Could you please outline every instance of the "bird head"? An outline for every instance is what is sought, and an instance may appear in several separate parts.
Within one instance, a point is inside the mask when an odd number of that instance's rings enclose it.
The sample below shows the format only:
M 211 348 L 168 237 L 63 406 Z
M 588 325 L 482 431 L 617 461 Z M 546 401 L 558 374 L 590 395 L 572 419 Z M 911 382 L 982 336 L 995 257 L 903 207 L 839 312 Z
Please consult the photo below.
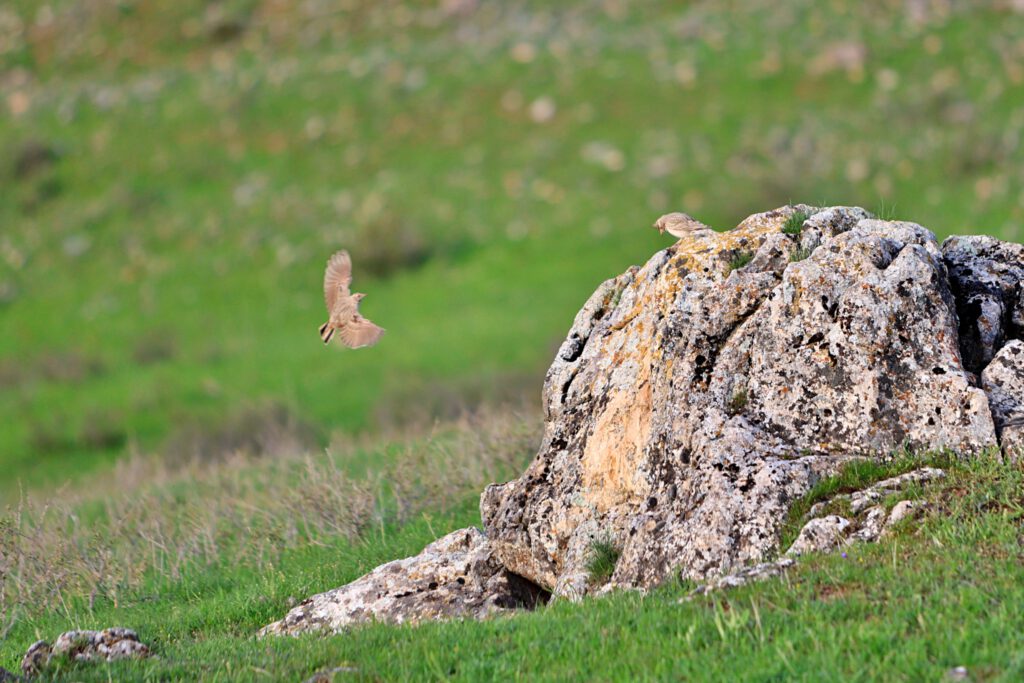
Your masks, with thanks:
M 361 301 L 366 295 L 365 293 L 361 293 L 357 292 L 352 295 L 352 298 L 357 302 Z
M 663 234 L 665 231 L 665 227 L 664 223 L 666 218 L 663 216 L 656 221 L 653 225 L 654 228 L 658 229 L 659 233 Z

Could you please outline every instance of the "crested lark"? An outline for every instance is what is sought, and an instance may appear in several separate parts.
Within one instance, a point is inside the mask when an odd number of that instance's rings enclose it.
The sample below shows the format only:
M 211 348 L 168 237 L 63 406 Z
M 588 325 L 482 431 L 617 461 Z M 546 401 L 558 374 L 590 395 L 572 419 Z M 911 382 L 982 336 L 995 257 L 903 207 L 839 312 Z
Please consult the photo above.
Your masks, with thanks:
M 673 236 L 678 238 L 682 238 L 689 235 L 702 234 L 715 234 L 711 228 L 688 215 L 680 212 L 674 212 L 662 216 L 652 225 L 662 233 L 667 232 Z
M 350 293 L 352 263 L 347 251 L 341 250 L 332 255 L 327 264 L 324 280 L 324 295 L 329 318 L 319 329 L 322 340 L 327 345 L 337 331 L 339 342 L 350 348 L 359 348 L 377 343 L 385 330 L 362 316 L 358 311 L 359 303 L 366 295 L 362 293 Z

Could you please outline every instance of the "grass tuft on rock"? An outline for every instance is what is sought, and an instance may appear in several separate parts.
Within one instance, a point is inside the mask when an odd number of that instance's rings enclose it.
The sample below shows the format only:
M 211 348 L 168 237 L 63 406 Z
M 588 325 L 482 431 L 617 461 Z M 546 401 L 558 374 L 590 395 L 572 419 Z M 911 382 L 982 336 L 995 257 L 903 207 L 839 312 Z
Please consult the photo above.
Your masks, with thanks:
M 591 583 L 597 585 L 605 583 L 613 574 L 621 553 L 611 540 L 607 538 L 593 540 L 589 548 L 590 554 L 586 567 Z
M 728 411 L 730 415 L 734 415 L 742 411 L 748 403 L 748 393 L 746 388 L 740 388 L 733 393 L 727 405 Z
M 799 262 L 806 259 L 811 255 L 812 251 L 811 249 L 802 248 L 798 248 L 793 252 L 791 253 L 790 258 L 791 263 Z
M 754 253 L 750 251 L 740 251 L 729 261 L 729 268 L 728 272 L 730 273 L 747 265 L 753 260 Z
M 802 211 L 797 211 L 789 216 L 782 228 L 782 232 L 785 234 L 799 236 L 802 231 L 803 224 L 809 217 L 809 213 Z

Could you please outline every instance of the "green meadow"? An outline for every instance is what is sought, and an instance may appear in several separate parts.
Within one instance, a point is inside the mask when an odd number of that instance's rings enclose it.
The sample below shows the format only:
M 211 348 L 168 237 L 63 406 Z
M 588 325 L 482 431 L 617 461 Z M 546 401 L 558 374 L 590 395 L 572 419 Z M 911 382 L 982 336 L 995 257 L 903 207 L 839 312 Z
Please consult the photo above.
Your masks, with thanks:
M 949 482 L 917 494 L 936 502 L 921 529 L 840 557 L 817 558 L 786 579 L 679 604 L 685 585 L 576 605 L 558 603 L 515 619 L 402 628 L 373 626 L 336 638 L 257 642 L 252 634 L 298 598 L 342 584 L 455 528 L 479 522 L 474 497 L 485 484 L 520 472 L 539 440 L 542 377 L 574 315 L 597 285 L 671 243 L 650 226 L 661 213 L 681 209 L 724 231 L 752 213 L 791 203 L 860 205 L 885 217 L 915 221 L 940 235 L 981 233 L 1024 239 L 1024 16 L 1014 3 L 765 1 L 734 3 L 352 0 L 9 0 L 0 6 L 0 584 L 0 666 L 14 670 L 31 641 L 74 627 L 133 626 L 161 659 L 60 673 L 69 680 L 299 680 L 321 669 L 360 679 L 940 680 L 952 666 L 968 665 L 974 680 L 1017 680 L 1023 673 L 1019 471 L 987 461 L 955 465 Z M 320 344 L 323 264 L 341 247 L 351 252 L 364 314 L 388 330 L 378 347 L 350 352 Z

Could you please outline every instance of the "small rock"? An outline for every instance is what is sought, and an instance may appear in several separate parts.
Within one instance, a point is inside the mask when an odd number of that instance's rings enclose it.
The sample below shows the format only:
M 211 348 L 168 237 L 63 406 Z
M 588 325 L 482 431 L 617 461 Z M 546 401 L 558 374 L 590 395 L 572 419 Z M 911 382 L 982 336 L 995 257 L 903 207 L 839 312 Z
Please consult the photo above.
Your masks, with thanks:
M 453 532 L 427 546 L 419 555 L 381 565 L 368 574 L 342 587 L 310 597 L 288 612 L 284 618 L 263 628 L 259 635 L 295 635 L 312 632 L 338 633 L 349 627 L 368 622 L 407 623 L 448 618 L 483 618 L 512 609 L 531 608 L 548 598 L 548 594 L 522 578 L 508 572 L 494 558 L 486 537 L 475 527 Z
M 21 666 L 22 671 L 26 676 L 30 676 L 42 670 L 49 662 L 51 651 L 49 643 L 43 640 L 39 640 L 31 645 L 22 659 Z
M 862 491 L 851 494 L 851 510 L 854 514 L 858 514 L 893 492 L 899 490 L 910 483 L 921 483 L 944 477 L 946 472 L 938 468 L 925 467 L 892 478 L 881 481 Z
M 781 575 L 787 569 L 795 565 L 795 560 L 791 558 L 783 558 L 777 561 L 761 563 L 724 576 L 694 589 L 690 594 L 679 600 L 680 604 L 698 595 L 702 595 L 717 590 L 739 587 L 750 583 L 764 580 Z
M 824 517 L 812 519 L 802 528 L 800 534 L 786 553 L 787 556 L 800 555 L 808 553 L 829 551 L 840 545 L 845 539 L 847 530 L 851 526 L 851 522 L 847 519 L 838 515 L 831 515 Z
M 872 542 L 878 539 L 884 529 L 888 516 L 883 506 L 878 505 L 870 508 L 867 511 L 866 517 L 860 528 L 852 536 L 853 540 L 865 542 Z
M 946 672 L 946 679 L 950 681 L 965 681 L 969 680 L 969 674 L 967 668 L 963 666 L 957 666 Z
M 7 670 L 0 666 L 0 683 L 13 683 L 25 681 L 25 678 L 17 675 Z
M 885 527 L 890 527 L 906 519 L 915 517 L 923 509 L 924 504 L 918 501 L 904 500 L 896 504 L 891 511 Z
M 31 646 L 24 657 L 21 666 L 23 672 L 28 676 L 42 672 L 56 660 L 79 662 L 110 662 L 123 659 L 150 657 L 149 647 L 140 642 L 136 633 L 128 628 L 114 627 L 99 631 L 71 631 L 61 634 L 51 647 L 46 641 L 38 641 Z
M 339 666 L 331 669 L 317 672 L 303 682 L 306 683 L 332 683 L 335 679 L 336 675 L 341 674 L 355 674 L 359 672 L 359 668 L 348 666 Z

